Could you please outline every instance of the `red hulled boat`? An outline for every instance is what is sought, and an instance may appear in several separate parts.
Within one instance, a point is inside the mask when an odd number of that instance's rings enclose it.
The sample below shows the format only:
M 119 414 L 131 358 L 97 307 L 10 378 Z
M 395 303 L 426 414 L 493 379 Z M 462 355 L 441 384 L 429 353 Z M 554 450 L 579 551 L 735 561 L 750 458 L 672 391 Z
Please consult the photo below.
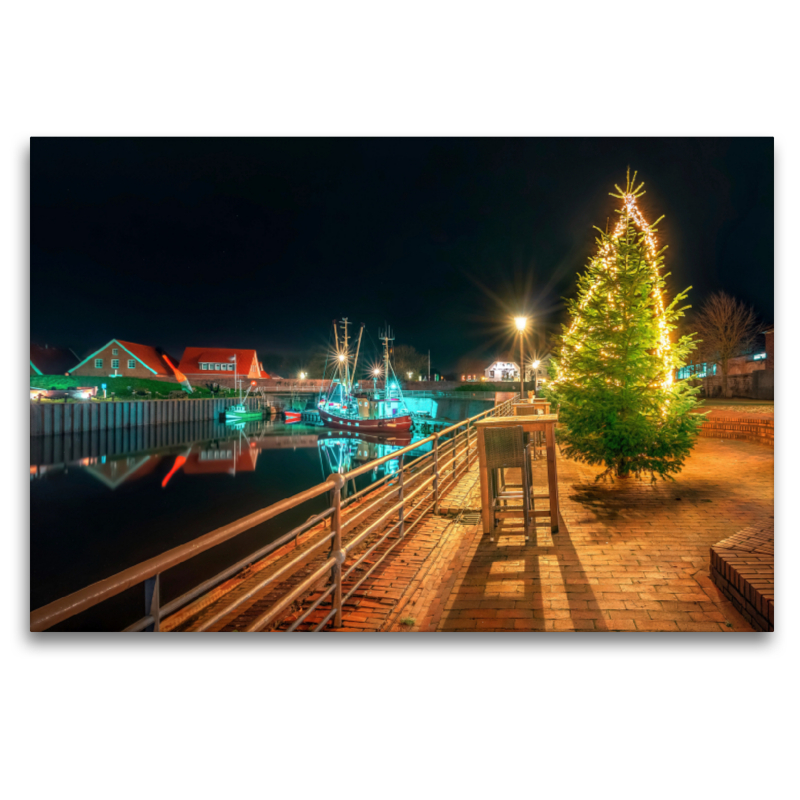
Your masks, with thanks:
M 332 428 L 372 434 L 394 434 L 410 432 L 413 419 L 400 394 L 396 378 L 390 379 L 393 375 L 389 355 L 389 346 L 393 338 L 389 329 L 381 338 L 384 343 L 384 366 L 382 371 L 385 388 L 381 393 L 374 387 L 371 394 L 363 391 L 354 394 L 353 383 L 363 330 L 362 326 L 351 372 L 348 345 L 348 320 L 344 319 L 341 324 L 343 328 L 342 346 L 340 348 L 336 322 L 334 326 L 337 354 L 337 371 L 330 383 L 324 397 L 318 401 L 318 410 L 323 424 Z M 374 385 L 381 370 L 376 367 L 373 371 Z

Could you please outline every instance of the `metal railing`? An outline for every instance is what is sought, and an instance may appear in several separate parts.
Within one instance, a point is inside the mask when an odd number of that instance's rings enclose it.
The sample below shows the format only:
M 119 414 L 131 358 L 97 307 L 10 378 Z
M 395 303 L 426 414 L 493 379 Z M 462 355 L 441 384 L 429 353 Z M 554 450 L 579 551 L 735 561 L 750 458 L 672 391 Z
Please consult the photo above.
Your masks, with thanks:
M 343 474 L 332 474 L 326 481 L 183 544 L 31 612 L 30 631 L 44 631 L 136 585 L 144 586 L 144 616 L 124 631 L 159 631 L 164 620 L 182 610 L 238 573 L 324 523 L 321 530 L 284 563 L 218 604 L 191 630 L 208 630 L 256 595 L 272 590 L 270 605 L 247 626 L 247 631 L 260 631 L 279 621 L 289 607 L 324 581 L 322 593 L 287 629 L 295 630 L 329 598 L 330 608 L 313 630 L 322 630 L 332 619 L 336 628 L 341 625 L 344 604 L 412 529 L 431 509 L 438 514 L 440 501 L 477 458 L 475 422 L 483 417 L 511 414 L 516 395 L 497 406 Z M 331 505 L 283 535 L 166 604 L 161 605 L 160 578 L 164 572 L 263 523 L 329 492 Z M 343 500 L 341 491 L 345 483 L 369 472 L 393 459 L 399 459 L 399 468 Z M 344 594 L 343 584 L 395 533 L 394 540 Z M 404 464 L 406 456 L 430 443 L 431 451 Z M 365 548 L 345 570 L 346 561 L 361 548 Z

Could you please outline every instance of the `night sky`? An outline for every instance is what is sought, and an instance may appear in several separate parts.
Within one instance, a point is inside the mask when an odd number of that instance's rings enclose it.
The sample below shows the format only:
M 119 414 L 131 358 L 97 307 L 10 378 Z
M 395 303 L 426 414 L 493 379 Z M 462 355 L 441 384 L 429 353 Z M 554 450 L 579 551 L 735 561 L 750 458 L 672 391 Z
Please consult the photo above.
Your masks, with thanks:
M 279 355 L 298 365 L 330 340 L 332 319 L 343 316 L 367 326 L 366 351 L 369 357 L 384 321 L 393 326 L 397 341 L 431 353 L 433 368 L 453 373 L 487 365 L 511 344 L 510 315 L 531 314 L 537 333 L 557 331 L 564 318 L 562 297 L 574 294 L 576 277 L 593 251 L 595 230 L 614 217 L 613 183 L 624 184 L 626 167 L 637 170 L 647 192 L 640 204 L 650 222 L 664 214 L 658 239 L 669 246 L 665 260 L 671 294 L 692 285 L 688 301 L 697 308 L 708 294 L 720 288 L 752 305 L 764 323 L 773 323 L 773 139 L 704 139 L 33 139 L 31 143 L 31 342 L 71 347 L 83 357 L 113 338 L 160 346 L 179 358 L 186 346 L 255 347 L 269 370 Z

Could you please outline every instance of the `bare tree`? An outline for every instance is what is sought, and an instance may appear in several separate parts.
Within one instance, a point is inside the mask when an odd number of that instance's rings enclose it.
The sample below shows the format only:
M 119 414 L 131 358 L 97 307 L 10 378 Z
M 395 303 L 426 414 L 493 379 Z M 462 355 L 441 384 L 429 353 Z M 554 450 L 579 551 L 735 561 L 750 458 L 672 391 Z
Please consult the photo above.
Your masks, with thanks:
M 702 342 L 699 349 L 707 361 L 719 364 L 722 375 L 723 396 L 728 397 L 728 372 L 730 359 L 740 354 L 742 350 L 751 345 L 757 332 L 757 318 L 752 308 L 723 292 L 716 292 L 706 300 L 696 318 L 696 329 Z
M 393 358 L 393 366 L 396 373 L 401 379 L 407 379 L 411 372 L 411 379 L 415 379 L 417 375 L 421 375 L 427 373 L 427 355 L 419 353 L 413 346 L 407 345 L 399 345 L 394 347 Z

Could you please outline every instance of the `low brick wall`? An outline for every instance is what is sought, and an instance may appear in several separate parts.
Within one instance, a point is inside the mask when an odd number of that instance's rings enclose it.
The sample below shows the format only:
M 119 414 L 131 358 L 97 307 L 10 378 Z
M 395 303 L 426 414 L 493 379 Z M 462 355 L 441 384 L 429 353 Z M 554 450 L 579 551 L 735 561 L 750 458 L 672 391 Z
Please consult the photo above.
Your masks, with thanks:
M 711 547 L 710 554 L 710 576 L 717 586 L 749 623 L 758 631 L 774 631 L 774 522 L 762 526 L 745 529 Z
M 700 430 L 700 436 L 713 438 L 745 440 L 769 446 L 774 446 L 774 417 L 745 414 L 738 415 L 732 414 L 721 414 L 713 412 L 706 419 Z

